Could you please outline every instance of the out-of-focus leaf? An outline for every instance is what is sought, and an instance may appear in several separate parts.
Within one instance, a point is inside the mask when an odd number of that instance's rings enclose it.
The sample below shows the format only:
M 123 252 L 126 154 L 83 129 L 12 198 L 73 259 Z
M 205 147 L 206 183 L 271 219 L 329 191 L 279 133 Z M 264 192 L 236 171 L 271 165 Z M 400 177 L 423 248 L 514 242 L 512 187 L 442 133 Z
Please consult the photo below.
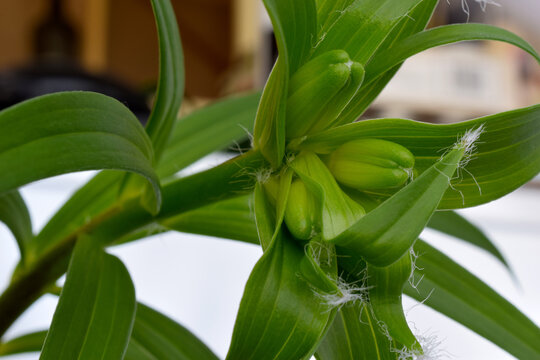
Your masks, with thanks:
M 195 111 L 188 115 L 179 119 L 176 124 L 156 170 L 160 178 L 168 177 L 206 155 L 214 151 L 220 150 L 248 136 L 253 130 L 253 126 L 261 93 L 254 93 L 247 95 L 225 99 Z
M 236 239 L 259 244 L 252 207 L 253 203 L 252 196 L 248 195 L 227 200 L 213 204 L 164 220 L 160 224 L 166 228 L 179 231 L 204 235 L 208 235 L 228 239 Z
M 474 275 L 431 246 L 420 240 L 414 246 L 415 252 L 419 255 L 416 261 L 417 268 L 416 273 L 417 278 L 423 277 L 416 289 L 408 285 L 405 289 L 405 293 L 462 324 L 520 359 L 533 359 L 540 358 L 540 328 L 536 325 L 516 308 Z
M 124 359 L 129 360 L 216 360 L 219 359 L 194 335 L 188 330 L 164 315 L 138 302 L 135 320 L 132 333 Z M 0 356 L 31 352 L 40 352 L 48 331 L 41 331 L 35 333 L 27 334 L 11 340 L 5 343 L 0 344 Z
M 427 226 L 432 229 L 439 231 L 456 238 L 483 249 L 493 255 L 499 260 L 508 268 L 509 266 L 504 257 L 489 238 L 477 227 L 459 214 L 453 211 L 437 211 L 432 216 Z
M 171 130 L 177 118 L 183 96 L 184 88 L 184 69 L 182 47 L 174 10 L 169 0 L 151 0 L 157 29 L 159 44 L 159 76 L 157 90 L 154 105 L 146 127 L 146 130 L 152 142 L 156 158 L 156 162 L 158 162 L 170 136 Z
M 426 225 L 439 203 L 450 182 L 459 163 L 464 155 L 465 149 L 460 146 L 451 151 L 417 178 L 392 196 L 382 204 L 366 215 L 332 241 L 338 246 L 343 247 L 352 252 L 355 256 L 363 258 L 369 263 L 378 266 L 388 266 L 403 256 L 410 248 Z
M 27 250 L 28 242 L 33 238 L 31 218 L 23 198 L 16 189 L 0 195 L 0 221 L 4 223 L 12 233 L 17 242 L 21 256 L 21 259 L 24 259 Z
M 279 52 L 279 56 L 265 87 L 258 110 L 254 130 L 254 144 L 271 164 L 275 169 L 281 164 L 285 149 L 285 109 L 288 90 L 288 79 L 306 59 L 312 46 L 312 41 L 316 35 L 316 22 L 317 18 L 314 0 L 291 1 L 287 0 L 263 0 L 271 20 L 276 38 Z
M 154 149 L 154 165 L 159 162 L 170 137 L 174 125 L 178 116 L 184 90 L 184 69 L 182 48 L 174 11 L 169 0 L 151 0 L 158 35 L 159 53 L 159 75 L 157 89 L 153 108 L 146 125 L 146 131 L 150 138 Z M 159 203 L 156 207 L 150 193 L 150 188 L 141 183 L 140 179 L 135 179 L 128 174 L 124 179 L 121 186 L 121 193 L 123 197 L 129 197 L 141 194 L 141 203 L 151 214 L 156 214 L 159 209 Z
M 317 294 L 307 281 L 300 276 L 300 264 L 305 255 L 301 246 L 297 246 L 293 239 L 280 232 L 272 244 L 255 266 L 247 283 L 240 306 L 227 359 L 259 360 L 270 359 L 308 359 L 313 354 L 334 314 Z
M 109 207 L 115 202 L 117 194 L 119 190 L 119 186 L 124 174 L 118 172 L 108 171 L 103 171 L 98 174 L 82 187 L 73 194 L 70 198 L 54 215 L 44 227 L 31 242 L 29 246 L 29 257 L 34 258 L 48 249 L 82 226 L 95 216 Z
M 343 306 L 338 312 L 331 327 L 318 348 L 315 357 L 319 360 L 393 360 L 397 359 L 396 352 L 392 351 L 395 347 L 385 335 L 365 303 L 358 303 Z
M 468 130 L 484 125 L 484 131 L 469 162 L 452 183 L 439 205 L 439 209 L 454 209 L 479 205 L 496 199 L 514 190 L 534 177 L 540 170 L 540 105 L 528 107 L 455 124 L 437 125 L 399 119 L 384 119 L 368 120 L 342 126 L 309 137 L 299 148 L 322 153 L 329 153 L 343 143 L 360 138 L 380 138 L 398 143 L 409 149 L 416 157 L 415 169 L 421 173 L 441 158 L 441 152 L 452 146 L 458 137 L 462 135 Z
M 210 349 L 188 330 L 174 321 L 160 313 L 140 303 L 137 306 L 137 311 L 133 330 L 124 359 L 131 360 L 217 360 L 218 358 Z
M 381 74 L 385 73 L 408 58 L 418 53 L 431 48 L 452 43 L 461 41 L 482 40 L 493 40 L 505 42 L 517 46 L 530 54 L 540 62 L 540 55 L 523 39 L 509 31 L 498 27 L 485 24 L 474 24 L 453 24 L 430 29 L 415 34 L 401 41 L 385 51 L 381 52 L 377 61 L 370 62 L 366 69 L 366 85 Z
M 82 237 L 77 241 L 68 270 L 66 279 L 40 359 L 68 360 L 77 359 L 119 359 L 124 356 L 131 333 L 136 310 L 135 291 L 128 272 L 124 265 L 115 257 L 104 252 L 100 247 L 100 243 L 92 237 Z
M 0 194 L 36 180 L 70 172 L 97 169 L 114 169 L 130 171 L 146 177 L 153 187 L 155 198 L 155 205 L 159 207 L 160 199 L 159 181 L 152 168 L 153 151 L 150 141 L 137 119 L 124 105 L 113 99 L 100 94 L 87 92 L 66 92 L 47 95 L 32 99 L 6 109 L 0 112 L 0 172 L 7 175 L 0 179 Z
M 26 334 L 8 341 L 4 343 L 0 343 L 0 356 L 12 355 L 17 354 L 31 352 L 40 352 L 44 342 L 47 334 L 47 330 Z

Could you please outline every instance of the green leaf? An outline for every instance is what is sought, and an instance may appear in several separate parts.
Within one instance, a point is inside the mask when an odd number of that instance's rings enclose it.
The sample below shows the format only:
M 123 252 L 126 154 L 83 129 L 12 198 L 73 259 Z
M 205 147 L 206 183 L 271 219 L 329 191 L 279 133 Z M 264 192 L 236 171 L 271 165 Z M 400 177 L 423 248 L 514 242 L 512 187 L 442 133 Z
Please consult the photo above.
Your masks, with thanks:
M 254 128 L 254 146 L 260 150 L 273 167 L 277 168 L 281 164 L 285 149 L 285 110 L 288 88 L 288 79 L 306 59 L 312 46 L 311 42 L 316 33 L 316 12 L 314 0 L 291 1 L 285 0 L 263 0 L 271 20 L 276 38 L 279 52 L 279 57 L 266 84 L 260 103 Z
M 159 181 L 152 168 L 153 151 L 150 141 L 134 115 L 120 102 L 100 94 L 85 92 L 66 92 L 47 95 L 29 100 L 4 110 L 0 114 L 0 172 L 10 176 L 4 176 L 0 181 L 0 193 L 6 192 L 36 180 L 70 172 L 97 169 L 113 169 L 130 171 L 142 175 L 153 185 L 157 206 L 160 201 Z
M 135 320 L 132 333 L 124 359 L 129 360 L 201 360 L 215 360 L 219 359 L 199 339 L 188 330 L 164 315 L 138 302 Z M 41 331 L 35 333 L 27 334 L 11 340 L 5 343 L 0 344 L 0 356 L 31 352 L 40 352 L 48 331 Z
M 485 250 L 494 256 L 504 264 L 509 269 L 509 265 L 503 256 L 493 243 L 479 228 L 457 213 L 453 211 L 437 211 L 432 216 L 427 226 L 432 229 L 436 230 L 464 241 Z
M 156 170 L 161 179 L 172 175 L 206 155 L 212 152 L 223 149 L 233 143 L 247 137 L 253 130 L 253 126 L 261 93 L 255 93 L 246 95 L 224 99 L 196 111 L 178 120 L 176 124 Z
M 54 215 L 44 227 L 29 244 L 29 252 L 28 256 L 30 261 L 34 259 L 47 250 L 71 234 L 107 208 L 109 208 L 116 202 L 116 195 L 119 191 L 119 186 L 124 174 L 118 172 L 108 171 L 102 171 L 94 177 L 86 184 L 75 192 L 69 199 Z
M 142 304 L 138 303 L 136 316 L 132 334 L 124 360 L 216 360 L 219 358 L 195 336 L 187 329 L 160 313 Z
M 159 43 L 159 76 L 157 90 L 154 105 L 146 127 L 146 130 L 152 142 L 155 153 L 156 162 L 159 162 L 160 157 L 168 141 L 173 126 L 176 121 L 183 96 L 184 88 L 184 69 L 182 47 L 174 10 L 169 0 L 151 0 L 155 18 Z
M 318 200 L 320 209 L 319 217 L 323 240 L 331 240 L 355 223 L 361 217 L 365 214 L 364 209 L 358 204 L 351 199 L 342 191 L 334 178 L 326 166 L 314 153 L 308 152 L 304 152 L 297 156 L 290 164 L 293 169 L 306 185 Z
M 382 331 L 370 310 L 365 303 L 357 303 L 343 306 L 338 312 L 331 327 L 318 348 L 315 357 L 320 360 L 397 360 L 397 355 L 392 350 L 394 346 Z
M 156 171 L 161 178 L 169 176 L 210 152 L 216 150 L 240 138 L 245 133 L 240 126 L 245 126 L 248 130 L 252 128 L 258 102 L 259 94 L 253 94 L 224 100 L 179 119 Z M 40 232 L 32 243 L 36 254 L 40 253 L 65 237 L 114 204 L 123 175 L 119 173 L 109 172 L 102 172 L 96 176 L 74 194 L 53 217 Z M 140 236 L 149 236 L 148 231 L 144 230 Z M 181 223 L 188 225 L 179 219 Z M 219 130 L 214 133 L 213 129 Z
M 405 38 L 424 29 L 426 26 L 438 2 L 437 0 L 422 0 L 406 16 L 402 17 L 389 34 L 370 59 L 370 63 L 376 63 L 381 60 L 380 54 L 400 41 Z M 360 116 L 368 107 L 393 77 L 400 67 L 401 63 L 380 76 L 374 81 L 369 84 L 364 83 L 362 87 L 348 105 L 348 107 L 341 113 L 339 124 L 344 124 L 351 123 L 359 118 Z
M 66 279 L 40 359 L 49 359 L 60 360 L 108 358 L 113 359 L 119 359 L 123 357 L 130 337 L 136 310 L 135 291 L 128 272 L 124 265 L 115 257 L 106 253 L 100 248 L 100 244 L 96 239 L 89 237 L 82 237 L 77 241 L 68 270 Z
M 8 341 L 4 343 L 0 343 L 0 356 L 3 356 L 17 354 L 31 352 L 40 352 L 44 342 L 47 334 L 47 330 L 26 334 Z
M 218 237 L 228 239 L 235 239 L 253 243 L 259 244 L 253 211 L 251 210 L 253 205 L 253 196 L 247 195 L 219 202 L 161 221 L 160 224 L 168 229 L 184 232 Z
M 234 329 L 233 336 L 227 359 L 255 359 L 259 360 L 270 359 L 309 359 L 326 330 L 327 324 L 333 317 L 333 313 L 305 280 L 299 276 L 301 260 L 305 257 L 302 247 L 295 244 L 293 240 L 281 232 L 255 266 L 246 285 Z
M 458 137 L 464 134 L 469 129 L 484 125 L 484 131 L 470 160 L 458 178 L 452 181 L 452 187 L 448 189 L 439 205 L 439 209 L 455 209 L 479 205 L 496 199 L 513 191 L 534 177 L 540 170 L 540 105 L 528 107 L 455 124 L 437 125 L 399 119 L 384 119 L 368 120 L 342 126 L 308 137 L 298 148 L 321 153 L 329 153 L 343 143 L 360 138 L 379 138 L 399 143 L 410 150 L 416 157 L 415 169 L 421 173 L 440 159 L 442 150 L 452 147 Z M 391 193 L 381 194 L 388 197 Z
M 341 8 L 332 10 L 340 14 L 331 19 L 332 22 L 320 36 L 313 51 L 313 56 L 319 55 L 327 51 L 337 49 L 343 49 L 350 55 L 352 60 L 365 65 L 397 23 L 418 5 L 421 0 L 403 0 L 398 2 L 391 0 L 366 0 L 362 1 L 342 2 L 337 3 Z
M 405 293 L 462 324 L 510 353 L 519 359 L 535 359 L 540 357 L 540 329 L 515 307 L 479 279 L 433 247 L 419 240 L 415 245 L 415 252 L 419 255 L 416 261 L 417 268 L 416 275 L 423 278 L 416 289 L 409 286 L 405 288 Z
M 17 242 L 21 255 L 21 259 L 24 259 L 27 249 L 28 243 L 33 237 L 31 218 L 23 198 L 21 196 L 18 191 L 14 190 L 0 195 L 0 221 L 4 223 L 13 234 Z
M 398 260 L 389 266 L 381 268 L 370 265 L 367 266 L 367 281 L 369 288 L 369 299 L 373 312 L 374 317 L 385 329 L 394 341 L 409 350 L 418 354 L 423 353 L 420 345 L 410 329 L 405 316 L 402 303 L 402 295 L 404 287 L 412 273 L 411 253 L 406 253 Z
M 444 193 L 449 186 L 452 177 L 465 152 L 463 146 L 457 146 L 439 161 L 379 206 L 366 215 L 332 241 L 338 246 L 345 248 L 356 256 L 364 258 L 368 263 L 378 266 L 388 266 L 403 256 L 410 248 L 426 225 L 432 214 L 436 209 Z
M 504 29 L 494 26 L 483 24 L 453 24 L 430 29 L 415 34 L 401 41 L 385 51 L 381 52 L 376 61 L 370 62 L 366 67 L 366 84 L 383 74 L 413 55 L 431 48 L 456 42 L 476 40 L 493 40 L 505 42 L 517 46 L 530 54 L 540 62 L 540 55 L 524 40 L 518 36 Z

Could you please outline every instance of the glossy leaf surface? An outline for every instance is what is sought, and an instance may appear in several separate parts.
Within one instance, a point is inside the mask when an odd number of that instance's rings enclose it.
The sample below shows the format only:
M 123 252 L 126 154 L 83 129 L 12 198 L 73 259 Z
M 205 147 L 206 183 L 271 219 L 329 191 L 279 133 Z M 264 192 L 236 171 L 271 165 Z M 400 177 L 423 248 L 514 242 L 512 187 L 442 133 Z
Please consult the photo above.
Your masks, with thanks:
M 370 311 L 365 304 L 359 303 L 343 306 L 338 312 L 333 323 L 325 337 L 318 348 L 315 357 L 319 360 L 387 360 L 397 360 L 396 353 L 392 351 L 393 345 L 382 331 Z
M 380 54 L 403 39 L 424 29 L 428 22 L 433 12 L 438 1 L 436 0 L 424 0 L 419 2 L 408 14 L 400 19 L 393 28 L 384 41 L 377 49 L 371 58 L 369 63 L 376 63 L 382 60 Z M 345 110 L 341 113 L 339 125 L 344 124 L 351 123 L 359 118 L 362 114 L 393 77 L 401 65 L 398 65 L 385 73 L 377 77 L 377 79 L 369 84 L 365 83 Z
M 449 180 L 453 175 L 464 154 L 464 149 L 456 148 L 410 183 L 372 211 L 367 214 L 335 239 L 333 241 L 337 246 L 344 247 L 355 255 L 364 258 L 368 263 L 378 266 L 388 266 L 403 256 L 410 248 L 426 225 L 439 202 L 449 185 Z
M 77 359 L 119 359 L 123 357 L 130 337 L 136 312 L 135 291 L 128 272 L 124 265 L 115 257 L 104 252 L 97 240 L 90 237 L 84 237 L 79 239 L 73 253 L 66 279 L 40 359 L 68 360 Z
M 468 130 L 484 125 L 484 130 L 475 152 L 466 167 L 452 183 L 452 187 L 448 189 L 439 205 L 439 209 L 454 209 L 479 205 L 496 199 L 514 190 L 535 176 L 540 170 L 540 106 L 537 105 L 454 124 L 444 125 L 436 125 L 400 119 L 384 119 L 368 120 L 335 128 L 308 138 L 300 147 L 322 153 L 328 153 L 343 143 L 360 138 L 379 138 L 399 143 L 411 151 L 416 157 L 415 169 L 421 173 L 441 158 L 441 151 L 452 146 L 458 137 L 462 135 Z M 381 196 L 389 196 L 381 192 Z
M 246 286 L 235 325 L 232 340 L 227 359 L 308 359 L 314 351 L 326 329 L 327 324 L 333 313 L 305 280 L 299 276 L 301 259 L 305 256 L 302 248 L 298 246 L 281 232 L 254 267 Z
M 389 0 L 363 0 L 365 1 L 337 2 L 338 8 L 333 9 L 335 18 L 317 41 L 313 54 L 315 56 L 327 51 L 337 49 L 343 49 L 350 55 L 353 60 L 365 65 L 404 14 L 412 10 L 420 1 L 416 0 L 403 0 L 398 2 Z
M 140 174 L 147 178 L 153 187 L 156 198 L 156 207 L 160 202 L 159 182 L 152 168 L 153 151 L 150 141 L 134 115 L 120 102 L 100 94 L 85 92 L 67 92 L 48 95 L 29 100 L 4 110 L 0 114 L 0 126 L 3 130 L 0 134 L 0 172 L 10 176 L 4 176 L 0 181 L 0 194 L 36 180 L 70 172 L 97 169 L 113 169 L 124 170 Z
M 309 53 L 313 39 L 316 35 L 316 12 L 314 0 L 289 1 L 285 0 L 265 0 L 264 3 L 272 22 L 279 52 L 279 56 L 265 87 L 261 100 L 254 128 L 254 144 L 263 154 L 273 167 L 278 167 L 281 163 L 285 150 L 285 110 L 288 88 L 288 79 L 305 60 Z

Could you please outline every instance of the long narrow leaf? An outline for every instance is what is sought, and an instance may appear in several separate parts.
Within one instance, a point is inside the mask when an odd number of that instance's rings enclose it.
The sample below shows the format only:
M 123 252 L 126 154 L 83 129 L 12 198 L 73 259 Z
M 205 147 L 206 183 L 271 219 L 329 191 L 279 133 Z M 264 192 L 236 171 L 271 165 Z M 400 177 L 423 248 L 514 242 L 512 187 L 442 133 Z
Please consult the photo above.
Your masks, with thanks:
M 464 241 L 480 248 L 488 252 L 497 258 L 503 264 L 508 268 L 509 266 L 503 255 L 501 253 L 493 243 L 479 228 L 457 213 L 453 211 L 438 211 L 433 214 L 427 226 L 432 229 L 436 230 Z
M 406 287 L 405 293 L 464 325 L 520 359 L 533 359 L 540 358 L 540 328 L 506 300 L 479 279 L 433 247 L 419 240 L 415 246 L 415 252 L 419 255 L 416 261 L 418 278 L 424 276 L 417 289 Z
M 509 31 L 498 27 L 485 24 L 453 24 L 430 29 L 417 33 L 407 38 L 393 46 L 379 55 L 378 61 L 374 61 L 367 65 L 366 70 L 366 84 L 380 75 L 388 71 L 408 58 L 418 53 L 434 47 L 461 41 L 482 40 L 493 40 L 505 42 L 517 46 L 530 54 L 540 62 L 540 55 L 523 39 Z
M 253 130 L 253 126 L 260 97 L 260 92 L 247 95 L 225 99 L 205 107 L 179 119 L 176 124 L 156 170 L 160 178 L 164 178 L 170 176 L 211 152 L 223 149 L 228 146 L 247 137 Z
M 159 182 L 152 168 L 153 151 L 150 141 L 134 115 L 120 102 L 100 94 L 85 92 L 69 92 L 47 95 L 26 101 L 2 111 L 0 117 L 0 172 L 7 175 L 0 180 L 0 194 L 36 180 L 70 172 L 97 169 L 112 169 L 125 170 L 143 175 L 152 184 L 156 199 L 155 205 L 159 207 L 160 199 Z
M 96 239 L 89 237 L 84 237 L 79 239 L 72 256 L 66 279 L 40 359 L 45 360 L 49 359 L 60 360 L 108 358 L 115 359 L 123 357 L 130 337 L 136 312 L 135 291 L 128 272 L 123 264 L 115 257 L 104 252 Z
M 446 193 L 440 204 L 438 209 L 454 209 L 479 205 L 496 199 L 514 190 L 534 177 L 540 170 L 540 105 L 537 105 L 454 124 L 436 125 L 400 119 L 384 119 L 368 120 L 335 128 L 310 137 L 299 147 L 321 153 L 328 153 L 343 143 L 360 138 L 381 138 L 398 143 L 409 149 L 416 157 L 415 167 L 420 173 L 440 159 L 442 151 L 452 146 L 456 139 L 468 130 L 484 125 L 484 131 L 475 151 L 460 177 L 452 181 L 452 187 Z
M 44 342 L 47 335 L 47 330 L 26 334 L 21 336 L 0 344 L 0 356 L 12 355 L 16 354 L 32 352 L 37 352 L 41 351 Z
M 314 0 L 291 1 L 285 0 L 265 0 L 264 3 L 272 22 L 279 52 L 279 56 L 265 87 L 257 114 L 254 130 L 254 144 L 263 154 L 275 169 L 280 165 L 285 152 L 285 110 L 288 88 L 288 79 L 306 59 L 311 48 L 311 42 L 316 35 L 316 12 Z
M 316 42 L 313 56 L 319 55 L 327 51 L 337 49 L 342 49 L 348 52 L 352 59 L 360 64 L 365 65 L 394 27 L 401 19 L 404 15 L 413 10 L 416 5 L 420 3 L 420 0 L 403 0 L 398 2 L 387 0 L 367 0 L 363 1 L 354 1 L 338 11 L 338 16 Z
M 131 360 L 215 360 L 219 359 L 199 339 L 188 330 L 164 315 L 138 302 L 134 326 L 124 359 Z M 41 331 L 24 335 L 4 343 L 0 344 L 0 356 L 41 351 L 48 331 Z
M 381 60 L 380 54 L 403 39 L 424 29 L 426 26 L 439 0 L 422 0 L 407 15 L 401 18 L 371 58 L 369 61 L 375 63 Z M 350 102 L 345 110 L 341 113 L 339 124 L 346 124 L 357 120 L 393 77 L 401 65 L 398 65 L 380 76 L 369 84 L 364 83 L 360 90 Z
M 27 251 L 28 244 L 31 240 L 33 236 L 31 218 L 24 200 L 18 191 L 14 190 L 0 195 L 0 221 L 4 223 L 9 228 L 17 242 L 23 262 Z
M 156 22 L 159 44 L 159 57 L 160 59 L 158 84 L 155 101 L 152 111 L 147 123 L 146 130 L 152 142 L 157 163 L 165 147 L 178 114 L 183 95 L 184 87 L 184 71 L 183 56 L 180 38 L 176 21 L 174 10 L 169 0 L 151 0 L 152 5 Z
M 187 329 L 160 313 L 140 303 L 137 306 L 137 311 L 133 330 L 125 357 L 125 360 L 218 360 L 217 356 L 193 334 Z

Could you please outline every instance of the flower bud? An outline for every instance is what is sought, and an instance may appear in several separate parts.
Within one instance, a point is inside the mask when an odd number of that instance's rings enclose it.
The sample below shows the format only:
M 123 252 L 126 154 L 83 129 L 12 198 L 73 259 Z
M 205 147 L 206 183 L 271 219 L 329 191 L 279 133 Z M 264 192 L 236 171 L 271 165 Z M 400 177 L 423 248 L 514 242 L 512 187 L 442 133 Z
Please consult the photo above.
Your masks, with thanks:
M 346 186 L 360 190 L 377 190 L 400 187 L 409 179 L 414 163 L 414 155 L 406 148 L 398 144 L 389 141 L 377 139 L 359 139 L 343 144 L 330 155 L 327 165 L 337 181 Z
M 316 225 L 316 215 L 317 213 L 315 200 L 308 190 L 306 186 L 302 180 L 297 179 L 292 182 L 286 207 L 284 219 L 287 226 L 292 235 L 298 239 L 307 240 L 311 238 L 314 229 Z
M 304 64 L 290 79 L 286 112 L 286 137 L 290 139 L 300 137 L 311 132 L 314 127 L 318 130 L 328 128 L 336 119 L 350 100 L 357 92 L 363 80 L 364 72 L 362 65 L 353 62 L 344 50 L 332 50 L 318 56 Z

